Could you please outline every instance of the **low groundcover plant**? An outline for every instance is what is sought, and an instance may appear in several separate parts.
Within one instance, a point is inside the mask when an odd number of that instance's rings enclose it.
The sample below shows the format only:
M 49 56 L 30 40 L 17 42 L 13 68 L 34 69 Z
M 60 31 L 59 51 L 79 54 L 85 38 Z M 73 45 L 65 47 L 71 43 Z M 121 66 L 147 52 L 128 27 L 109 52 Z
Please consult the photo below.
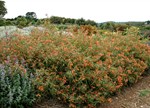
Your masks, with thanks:
M 17 64 L 11 65 L 12 64 L 8 61 L 4 61 L 6 62 L 4 64 L 0 64 L 0 104 L 1 108 L 20 108 L 30 106 L 34 102 L 35 98 L 34 92 L 34 88 L 32 84 L 32 79 L 28 74 L 26 70 L 23 66 Z

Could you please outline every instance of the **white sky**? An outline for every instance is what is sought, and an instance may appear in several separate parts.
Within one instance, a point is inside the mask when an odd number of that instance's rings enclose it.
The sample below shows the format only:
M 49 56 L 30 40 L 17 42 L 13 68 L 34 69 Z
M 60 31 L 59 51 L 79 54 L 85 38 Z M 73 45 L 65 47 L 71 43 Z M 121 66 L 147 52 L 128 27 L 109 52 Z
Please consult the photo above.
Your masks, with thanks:
M 80 18 L 89 19 L 93 20 L 97 22 L 114 21 L 119 21 L 117 22 L 126 21 L 145 21 L 150 20 L 150 0 L 2 0 L 6 2 L 5 4 L 8 12 L 5 16 L 5 18 L 12 18 L 16 17 L 20 15 L 24 15 L 28 12 L 34 12 L 36 13 L 38 18 L 44 18 L 46 17 L 45 14 L 48 14 L 49 17 L 53 15 L 54 16 L 59 16 L 69 18 Z

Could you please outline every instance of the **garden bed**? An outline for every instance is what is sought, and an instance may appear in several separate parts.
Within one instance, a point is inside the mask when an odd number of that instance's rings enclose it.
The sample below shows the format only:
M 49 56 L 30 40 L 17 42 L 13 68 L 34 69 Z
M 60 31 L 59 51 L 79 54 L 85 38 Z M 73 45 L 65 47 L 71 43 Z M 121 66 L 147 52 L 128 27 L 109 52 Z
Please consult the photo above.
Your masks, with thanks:
M 107 102 L 111 102 L 113 96 L 124 87 L 136 83 L 141 77 L 145 71 L 150 65 L 150 47 L 141 41 L 135 27 L 127 31 L 126 35 L 122 35 L 122 33 L 115 33 L 107 32 L 99 34 L 98 32 L 95 34 L 87 34 L 87 32 L 83 32 L 82 28 L 76 32 L 69 31 L 73 33 L 69 36 L 65 36 L 55 35 L 56 31 L 52 30 L 43 32 L 37 31 L 32 33 L 30 37 L 16 35 L 12 38 L 2 39 L 0 41 L 0 63 L 6 67 L 5 71 L 1 71 L 1 74 L 5 73 L 3 77 L 2 85 L 6 87 L 2 91 L 9 94 L 12 93 L 8 89 L 13 91 L 14 94 L 9 95 L 7 98 L 8 100 L 11 95 L 11 102 L 9 99 L 9 103 L 3 104 L 6 100 L 4 95 L 1 95 L 2 99 L 0 104 L 7 106 L 13 106 L 17 107 L 18 103 L 22 106 L 28 104 L 28 102 L 35 102 L 49 98 L 54 98 L 66 104 L 70 107 L 96 107 L 103 103 Z M 28 91 L 18 91 L 21 89 L 24 87 L 22 84 L 26 85 Z M 34 95 L 27 100 L 30 93 Z M 29 82 L 27 86 L 23 81 Z M 15 94 L 14 88 L 17 90 Z M 25 97 L 23 92 L 26 93 Z M 8 83 L 6 83 L 8 79 Z

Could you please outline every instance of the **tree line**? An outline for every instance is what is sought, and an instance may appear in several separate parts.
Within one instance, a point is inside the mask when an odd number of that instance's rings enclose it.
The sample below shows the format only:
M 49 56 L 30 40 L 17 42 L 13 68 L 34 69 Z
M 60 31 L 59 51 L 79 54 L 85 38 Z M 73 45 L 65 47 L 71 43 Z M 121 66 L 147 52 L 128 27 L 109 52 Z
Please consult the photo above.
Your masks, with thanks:
M 5 19 L 3 18 L 6 13 L 7 15 L 7 10 L 5 6 L 5 1 L 0 1 L 0 26 L 11 25 L 17 25 L 21 27 L 27 26 L 30 25 L 39 25 L 44 23 L 45 19 L 38 19 L 36 13 L 34 12 L 27 12 L 25 16 L 19 16 L 15 18 L 7 19 Z M 47 19 L 46 17 L 46 20 L 49 20 L 50 23 L 55 24 L 70 24 L 85 25 L 97 26 L 97 23 L 94 21 L 90 20 L 86 20 L 82 18 L 78 19 L 70 18 L 61 17 L 55 16 L 53 16 Z
M 79 19 L 69 18 L 54 16 L 52 16 L 49 18 L 38 19 L 36 16 L 36 13 L 34 12 L 27 12 L 25 16 L 19 16 L 15 18 L 5 19 L 1 19 L 0 22 L 0 26 L 9 25 L 17 25 L 21 27 L 23 27 L 31 25 L 40 25 L 44 24 L 45 21 L 49 21 L 52 24 L 59 24 L 70 25 L 68 24 L 74 25 L 72 24 L 81 25 L 86 25 L 97 26 L 97 23 L 94 21 L 90 20 L 86 20 L 82 18 Z
M 0 0 L 0 26 L 5 26 L 14 25 L 20 27 L 20 28 L 32 25 L 36 26 L 41 25 L 43 25 L 45 22 L 46 21 L 50 22 L 51 24 L 66 25 L 88 25 L 95 26 L 99 28 L 104 30 L 117 31 L 123 31 L 128 28 L 132 26 L 140 27 L 142 30 L 143 31 L 149 31 L 150 29 L 150 21 L 140 22 L 125 22 L 121 23 L 109 21 L 108 22 L 98 23 L 92 20 L 86 20 L 82 18 L 76 19 L 72 18 L 68 18 L 56 16 L 52 16 L 49 18 L 38 19 L 36 13 L 34 12 L 28 12 L 24 15 L 26 16 L 18 16 L 15 18 L 11 18 L 7 19 L 3 18 L 7 12 L 7 10 L 5 6 L 5 1 L 2 1 Z

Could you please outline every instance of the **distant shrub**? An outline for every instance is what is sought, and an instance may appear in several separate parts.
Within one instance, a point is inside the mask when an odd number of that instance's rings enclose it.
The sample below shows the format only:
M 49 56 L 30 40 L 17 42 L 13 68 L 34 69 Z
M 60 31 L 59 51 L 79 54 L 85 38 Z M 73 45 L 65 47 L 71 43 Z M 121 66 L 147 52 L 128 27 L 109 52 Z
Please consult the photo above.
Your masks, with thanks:
M 4 19 L 0 19 L 0 26 L 5 26 L 5 20 Z
M 142 29 L 140 33 L 141 33 L 143 39 L 144 38 L 148 38 L 150 41 L 150 30 L 148 30 Z
M 80 28 L 83 32 L 83 33 L 87 33 L 87 35 L 96 34 L 97 32 L 97 28 L 95 26 L 87 25 L 81 25 Z
M 129 35 L 139 38 L 140 33 L 140 29 L 138 27 L 132 26 L 129 28 L 125 29 L 126 35 Z
M 20 17 L 18 18 L 17 19 L 17 27 L 22 28 L 27 26 L 27 19 L 24 17 Z
M 57 25 L 56 28 L 57 26 L 58 30 L 66 30 L 68 28 L 67 25 Z
M 145 30 L 150 30 L 150 26 L 146 26 L 142 28 Z
M 13 25 L 13 22 L 12 22 L 8 20 L 9 21 L 6 20 L 5 25 L 7 26 L 9 26 Z
M 108 30 L 114 32 L 119 32 L 117 31 L 121 32 L 124 32 L 127 28 L 131 27 L 129 25 L 125 24 L 118 23 L 112 22 L 105 22 L 107 23 L 103 23 L 99 25 L 100 29 L 104 30 Z

